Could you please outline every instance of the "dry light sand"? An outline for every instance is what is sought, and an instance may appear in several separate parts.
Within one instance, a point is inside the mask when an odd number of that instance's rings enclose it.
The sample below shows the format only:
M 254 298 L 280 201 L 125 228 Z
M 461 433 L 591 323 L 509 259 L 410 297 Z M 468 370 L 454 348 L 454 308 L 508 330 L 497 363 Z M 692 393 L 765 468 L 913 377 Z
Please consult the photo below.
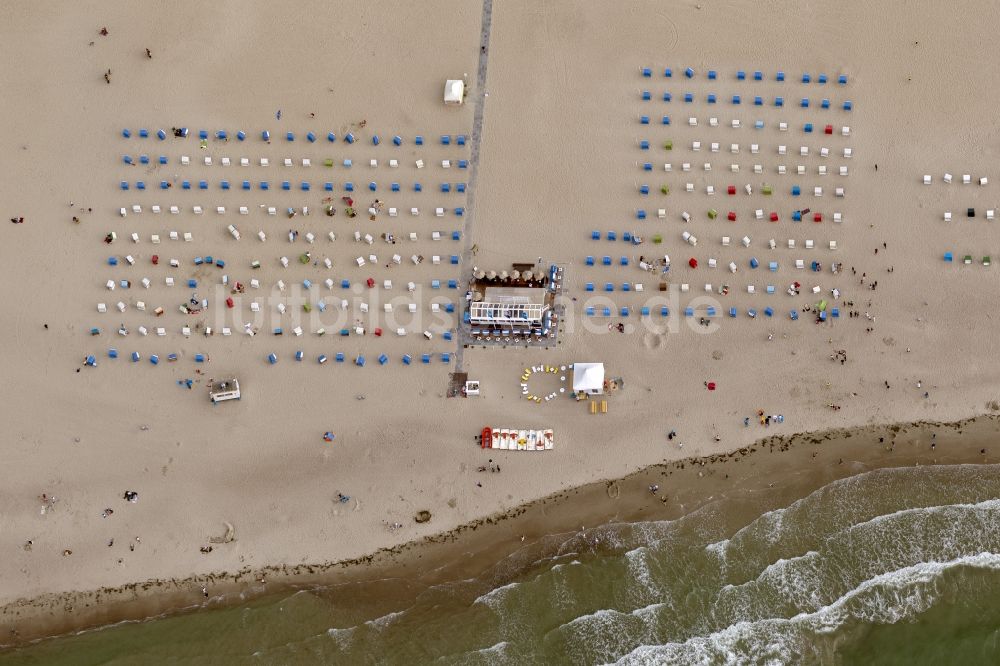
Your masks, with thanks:
M 1000 256 L 984 212 L 1000 203 L 992 95 L 1000 77 L 991 43 L 999 9 L 987 1 L 919 8 L 903 3 L 647 2 L 499 2 L 492 9 L 482 130 L 472 216 L 433 218 L 431 208 L 464 206 L 466 195 L 437 193 L 438 184 L 472 177 L 439 168 L 441 159 L 470 158 L 472 147 L 438 146 L 439 134 L 472 135 L 483 12 L 481 3 L 303 2 L 279 11 L 272 3 L 8 3 L 1 9 L 2 96 L 0 261 L 3 449 L 0 603 L 54 593 L 279 564 L 319 563 L 357 557 L 595 480 L 620 477 L 659 461 L 732 451 L 764 436 L 764 428 L 742 423 L 759 409 L 786 417 L 769 435 L 877 423 L 960 419 L 990 411 L 998 375 L 992 321 L 997 269 L 943 263 L 942 253 Z M 231 277 L 249 281 L 248 261 L 259 257 L 264 294 L 276 282 L 369 277 L 349 264 L 368 249 L 348 240 L 354 230 L 422 234 L 414 248 L 429 261 L 369 272 L 378 280 L 419 281 L 420 318 L 406 337 L 325 338 L 260 335 L 184 339 L 177 307 L 190 292 L 162 286 L 163 275 L 217 282 L 221 271 L 192 273 L 194 255 L 225 256 Z M 463 367 L 484 385 L 480 399 L 445 399 L 451 367 L 436 359 L 456 343 L 419 338 L 420 329 L 455 326 L 452 317 L 430 318 L 430 279 L 466 279 L 473 265 L 498 270 L 539 257 L 565 266 L 567 315 L 559 344 L 550 350 L 466 349 Z M 585 282 L 657 282 L 634 267 L 639 254 L 672 257 L 671 284 L 692 284 L 672 306 L 669 331 L 647 330 L 633 313 L 625 336 L 585 322 Z M 537 406 L 520 399 L 519 374 L 525 365 L 601 361 L 627 385 L 598 417 L 568 399 Z M 334 180 L 423 182 L 428 192 L 384 196 L 387 206 L 422 207 L 421 217 L 372 222 L 320 215 L 325 156 L 356 161 L 352 172 L 330 171 Z M 483 425 L 555 428 L 555 452 L 498 453 L 502 474 L 476 474 L 489 456 L 472 442 Z M 709 330 L 687 326 L 676 309 L 725 279 L 733 289 L 719 305 L 777 309 L 774 319 L 725 318 Z M 815 326 L 807 313 L 793 323 L 786 312 L 816 301 L 804 291 L 814 284 L 839 289 L 865 316 Z M 247 144 L 121 138 L 121 128 L 246 129 Z M 244 400 L 212 408 L 203 381 L 232 373 L 240 377 Z M 239 192 L 242 178 L 314 182 L 312 192 Z M 470 103 L 456 110 L 439 103 L 443 80 L 469 74 Z M 200 165 L 203 156 L 271 158 L 271 171 Z M 158 366 L 105 358 L 109 347 L 182 357 Z M 590 230 L 636 231 L 648 240 L 639 247 L 590 241 Z M 159 190 L 156 183 L 176 177 L 211 180 L 207 193 Z M 479 249 L 470 264 L 430 266 L 430 255 L 461 253 L 468 242 Z M 368 367 L 314 363 L 318 353 L 367 354 Z M 311 207 L 311 217 L 267 219 L 257 205 Z M 800 84 L 801 72 L 849 75 L 848 86 Z M 152 289 L 106 292 L 106 280 L 157 278 Z M 121 155 L 168 154 L 167 167 L 125 166 Z M 631 256 L 630 267 L 585 267 L 585 255 Z M 151 246 L 148 236 L 192 230 L 196 242 Z M 335 261 L 330 272 L 293 263 L 306 249 Z M 807 205 L 826 214 L 822 224 L 790 222 L 790 211 Z M 470 220 L 472 236 L 431 244 L 429 231 L 461 229 Z M 989 178 L 987 187 L 942 183 L 944 172 Z M 403 368 L 398 359 L 404 353 L 437 353 L 434 363 Z M 353 130 L 360 143 L 324 145 L 325 132 Z M 183 263 L 175 274 L 148 262 L 156 250 Z M 312 248 L 282 238 L 291 227 L 320 237 Z M 750 256 L 782 264 L 776 275 L 746 269 Z M 200 552 L 229 522 L 237 541 Z M 823 198 L 789 196 L 791 185 L 824 186 Z M 168 310 L 161 322 L 133 307 L 139 298 Z M 107 267 L 106 257 L 132 252 L 138 267 Z M 802 134 L 802 122 L 835 125 L 835 135 Z M 792 269 L 796 257 L 824 263 L 821 275 Z M 124 298 L 130 310 L 98 315 L 95 305 Z M 153 203 L 184 207 L 173 220 L 148 212 Z M 709 257 L 740 265 L 737 275 L 706 268 Z M 312 157 L 313 170 L 280 167 L 282 158 Z M 168 327 L 167 337 L 138 339 L 142 324 Z M 755 208 L 781 211 L 777 225 L 751 219 Z M 613 302 L 639 309 L 644 298 L 617 290 Z M 737 69 L 765 71 L 765 82 L 735 81 Z M 853 149 L 853 158 L 818 158 L 819 148 Z M 143 178 L 150 190 L 121 192 L 117 182 Z M 817 250 L 787 250 L 788 239 L 816 240 Z M 778 294 L 748 296 L 745 286 L 770 284 Z M 198 376 L 191 356 L 201 351 L 212 358 Z M 117 209 L 136 203 L 147 209 L 122 220 Z M 793 279 L 804 283 L 801 298 L 783 294 Z M 680 242 L 685 228 L 700 238 L 696 249 Z M 375 240 L 381 265 L 395 251 Z M 120 320 L 134 332 L 123 340 L 113 333 Z M 244 238 L 237 244 L 224 229 L 239 224 Z M 225 293 L 201 287 L 217 308 Z M 430 523 L 414 524 L 419 509 L 433 512 Z M 175 384 L 188 376 L 199 381 L 190 392 Z M 678 77 L 689 64 L 699 72 L 691 82 Z M 849 353 L 844 365 L 829 359 L 836 348 Z M 76 372 L 90 352 L 100 365 Z M 389 137 L 398 133 L 408 142 L 394 152 Z M 776 188 L 770 201 L 758 194 L 764 182 Z M 140 493 L 135 505 L 121 500 L 126 489 Z M 41 493 L 58 499 L 43 515 Z M 301 137 L 312 129 L 322 138 L 312 146 Z M 258 140 L 260 129 L 272 130 L 271 146 Z M 327 429 L 338 433 L 333 446 L 320 440 Z M 182 172 L 180 154 L 200 162 Z M 234 182 L 233 192 L 217 189 L 223 176 Z M 282 358 L 273 368 L 263 358 L 273 350 Z M 430 139 L 421 150 L 411 143 L 417 133 Z M 119 240 L 110 248 L 101 241 L 113 229 Z M 374 362 L 383 350 L 393 358 L 387 367 Z M 636 190 L 643 182 L 655 192 L 646 200 Z M 399 154 L 398 176 L 384 165 Z M 286 279 L 276 260 L 291 257 Z M 827 95 L 836 109 L 814 108 Z M 455 302 L 465 292 L 438 292 Z

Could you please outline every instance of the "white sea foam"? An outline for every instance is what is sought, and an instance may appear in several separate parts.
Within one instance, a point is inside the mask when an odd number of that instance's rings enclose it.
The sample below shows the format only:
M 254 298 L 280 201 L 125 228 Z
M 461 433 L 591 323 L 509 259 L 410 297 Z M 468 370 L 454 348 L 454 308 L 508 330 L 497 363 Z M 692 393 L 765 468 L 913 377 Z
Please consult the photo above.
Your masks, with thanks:
M 504 599 L 510 591 L 515 589 L 522 583 L 516 582 L 512 582 L 493 589 L 476 598 L 472 604 L 483 604 L 495 610 L 502 603 Z
M 946 562 L 926 562 L 879 575 L 865 581 L 830 604 L 812 612 L 802 613 L 790 618 L 771 618 L 750 622 L 739 622 L 706 636 L 696 636 L 682 642 L 639 646 L 619 660 L 619 664 L 704 663 L 740 663 L 749 658 L 761 663 L 786 663 L 801 658 L 811 641 L 804 640 L 810 635 L 833 633 L 850 619 L 868 623 L 890 624 L 911 618 L 929 608 L 937 599 L 936 584 L 942 574 L 953 568 L 966 566 L 983 569 L 1000 570 L 1000 554 L 988 552 L 960 557 Z
M 355 632 L 357 628 L 355 625 L 351 627 L 341 628 L 329 628 L 326 633 L 331 637 L 340 649 L 345 650 L 349 649 L 353 641 Z
M 392 612 L 371 620 L 365 621 L 365 625 L 374 630 L 381 630 L 383 629 L 392 623 L 398 618 L 404 615 L 408 611 L 402 611 Z

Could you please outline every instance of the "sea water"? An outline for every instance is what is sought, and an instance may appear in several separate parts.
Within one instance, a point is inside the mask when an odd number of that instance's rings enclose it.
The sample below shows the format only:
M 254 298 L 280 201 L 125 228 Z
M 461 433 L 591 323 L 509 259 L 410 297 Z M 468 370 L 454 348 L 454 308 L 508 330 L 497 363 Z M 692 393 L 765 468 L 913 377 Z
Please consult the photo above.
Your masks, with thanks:
M 420 587 L 411 582 L 388 580 L 286 594 L 237 606 L 115 626 L 50 640 L 0 655 L 0 664 L 672 664 L 1000 664 L 1000 466 L 950 466 L 878 470 L 831 483 L 781 507 L 756 510 L 747 498 L 722 500 L 675 521 L 614 524 L 581 533 L 551 534 L 543 545 L 499 560 L 481 577 Z

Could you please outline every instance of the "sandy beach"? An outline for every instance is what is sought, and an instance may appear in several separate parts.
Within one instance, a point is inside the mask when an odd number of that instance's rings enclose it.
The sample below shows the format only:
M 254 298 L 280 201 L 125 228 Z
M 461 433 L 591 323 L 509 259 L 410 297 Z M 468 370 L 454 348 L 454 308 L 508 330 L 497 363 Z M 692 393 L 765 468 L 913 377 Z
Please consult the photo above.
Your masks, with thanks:
M 427 539 L 454 541 L 453 550 L 427 550 L 426 561 L 462 561 L 461 555 L 563 525 L 588 525 L 655 510 L 672 517 L 727 487 L 728 455 L 753 446 L 748 486 L 790 474 L 816 475 L 818 483 L 883 465 L 996 462 L 993 416 L 975 421 L 947 454 L 929 451 L 925 428 L 899 430 L 896 451 L 884 451 L 887 423 L 952 423 L 998 411 L 990 268 L 981 259 L 995 253 L 986 213 L 998 204 L 989 91 L 998 81 L 989 44 L 997 8 L 989 3 L 911 10 L 905 4 L 811 3 L 793 10 L 762 2 L 681 3 L 668 12 L 658 4 L 442 3 L 305 3 L 277 13 L 271 5 L 142 7 L 119 2 L 4 6 L 0 166 L 5 175 L 2 278 L 5 442 L 0 574 L 5 633 L 1 643 L 199 604 L 200 587 L 255 594 L 254 573 L 267 571 L 268 585 L 314 585 L 339 562 L 362 560 L 392 574 L 413 572 L 414 563 L 385 549 Z M 549 348 L 461 346 L 458 337 L 465 291 L 474 267 L 498 271 L 538 260 L 564 268 L 558 342 Z M 525 366 L 599 361 L 626 386 L 608 397 L 608 414 L 593 415 L 569 398 L 537 404 L 522 399 L 519 378 Z M 483 426 L 555 429 L 556 449 L 545 453 L 482 451 L 475 440 Z M 857 436 L 765 454 L 766 438 L 858 428 Z M 587 484 L 623 478 L 623 516 L 615 506 L 558 498 L 607 491 Z M 238 376 L 243 400 L 213 407 L 206 396 L 207 380 Z M 483 388 L 479 398 L 445 397 L 456 360 Z M 467 104 L 445 108 L 440 97 L 444 80 L 467 77 Z M 453 529 L 554 497 L 490 530 Z M 641 310 L 662 280 L 671 315 L 640 317 Z M 720 309 L 708 328 L 681 313 L 708 298 Z M 639 271 L 639 258 L 668 254 L 673 261 L 666 277 Z M 652 476 L 673 471 L 659 482 L 669 502 L 639 502 Z M 718 459 L 704 477 L 669 463 L 698 457 Z M 189 127 L 187 138 L 139 138 L 138 131 Z M 177 312 L 194 293 L 210 303 L 198 317 Z M 840 307 L 840 316 L 813 323 L 821 297 Z M 643 236 L 642 246 L 604 240 L 609 229 Z M 232 285 L 260 281 L 227 309 Z M 629 317 L 588 316 L 586 308 L 606 306 Z M 586 266 L 586 257 L 606 255 L 614 266 Z M 207 255 L 225 259 L 225 268 L 194 263 Z M 359 217 L 348 218 L 345 195 L 358 200 Z M 383 206 L 373 221 L 364 212 L 376 197 Z M 780 214 L 775 223 L 753 216 L 757 209 Z M 680 240 L 684 230 L 699 236 L 696 248 Z M 492 458 L 502 473 L 476 472 Z M 784 421 L 763 427 L 757 411 Z

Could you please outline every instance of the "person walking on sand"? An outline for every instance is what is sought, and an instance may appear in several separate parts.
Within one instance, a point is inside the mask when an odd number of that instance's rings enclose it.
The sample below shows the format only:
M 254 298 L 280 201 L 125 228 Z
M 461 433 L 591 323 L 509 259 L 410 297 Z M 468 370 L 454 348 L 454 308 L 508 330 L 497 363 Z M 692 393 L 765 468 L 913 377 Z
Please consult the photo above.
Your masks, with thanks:
M 152 59 L 151 49 L 147 48 L 145 50 L 146 55 L 148 59 Z

